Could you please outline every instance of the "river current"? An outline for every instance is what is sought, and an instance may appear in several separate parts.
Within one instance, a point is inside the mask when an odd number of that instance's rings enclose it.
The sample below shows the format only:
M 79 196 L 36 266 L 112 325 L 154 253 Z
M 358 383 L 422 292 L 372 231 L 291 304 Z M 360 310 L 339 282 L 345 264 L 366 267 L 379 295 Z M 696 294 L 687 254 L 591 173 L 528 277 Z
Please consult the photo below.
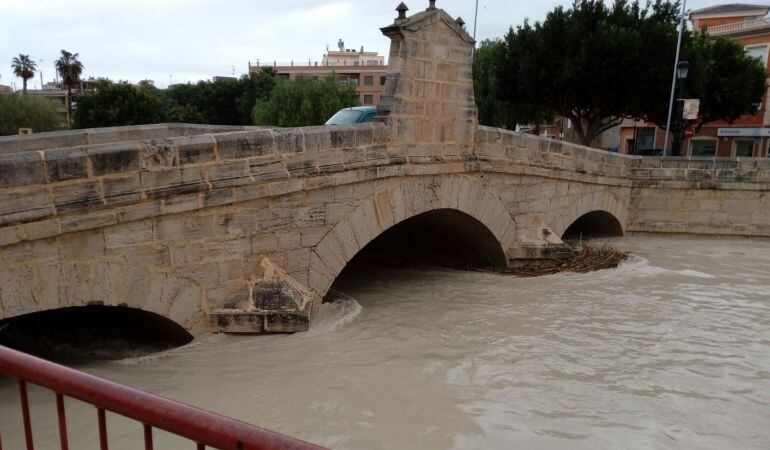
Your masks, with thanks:
M 336 285 L 338 301 L 324 306 L 311 331 L 295 335 L 265 336 L 203 335 L 184 347 L 150 355 L 78 365 L 82 370 L 336 449 L 734 449 L 770 448 L 770 241 L 668 237 L 627 237 L 612 242 L 635 255 L 618 268 L 583 274 L 562 274 L 526 279 L 494 274 L 425 268 L 362 268 Z M 37 448 L 58 448 L 54 401 L 51 392 L 31 387 L 32 412 Z M 15 383 L 0 379 L 0 432 L 5 449 L 24 448 Z M 67 400 L 71 448 L 98 448 L 95 408 Z M 115 450 L 141 447 L 141 425 L 108 414 L 110 445 Z M 193 444 L 156 432 L 156 449 L 194 448 Z

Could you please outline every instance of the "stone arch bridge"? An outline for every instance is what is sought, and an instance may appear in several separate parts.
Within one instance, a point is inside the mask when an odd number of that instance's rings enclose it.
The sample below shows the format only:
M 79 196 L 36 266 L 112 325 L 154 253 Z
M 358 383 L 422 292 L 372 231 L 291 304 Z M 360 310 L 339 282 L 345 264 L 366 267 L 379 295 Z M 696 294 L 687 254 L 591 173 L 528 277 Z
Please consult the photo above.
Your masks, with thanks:
M 613 232 L 659 232 L 770 236 L 770 164 L 765 160 L 632 157 L 478 125 L 473 93 L 471 59 L 473 41 L 455 19 L 442 10 L 431 8 L 381 29 L 392 41 L 385 96 L 379 108 L 381 122 L 350 126 L 283 129 L 172 124 L 99 129 L 0 138 L 0 320 L 41 311 L 93 304 L 130 307 L 157 313 L 192 331 L 286 332 L 307 330 L 313 312 L 339 273 L 366 246 L 397 227 L 412 226 L 407 232 L 427 232 L 444 251 L 457 246 L 484 264 L 495 265 L 541 257 L 562 244 L 560 239 L 570 225 Z

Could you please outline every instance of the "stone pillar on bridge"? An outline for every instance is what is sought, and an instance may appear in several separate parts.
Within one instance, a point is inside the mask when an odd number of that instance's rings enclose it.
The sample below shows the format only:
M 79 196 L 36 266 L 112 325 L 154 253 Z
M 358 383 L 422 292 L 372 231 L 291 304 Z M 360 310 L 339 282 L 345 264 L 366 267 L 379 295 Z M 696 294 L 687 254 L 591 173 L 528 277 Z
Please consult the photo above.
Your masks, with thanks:
M 402 146 L 411 163 L 432 162 L 436 156 L 452 159 L 472 153 L 475 135 L 478 126 L 477 111 L 474 98 L 472 68 L 472 53 L 475 42 L 464 29 L 462 19 L 455 19 L 431 2 L 427 9 L 406 18 L 404 4 L 399 5 L 399 16 L 394 23 L 381 29 L 384 35 L 390 38 L 389 72 L 379 108 L 379 113 L 391 129 L 391 145 Z

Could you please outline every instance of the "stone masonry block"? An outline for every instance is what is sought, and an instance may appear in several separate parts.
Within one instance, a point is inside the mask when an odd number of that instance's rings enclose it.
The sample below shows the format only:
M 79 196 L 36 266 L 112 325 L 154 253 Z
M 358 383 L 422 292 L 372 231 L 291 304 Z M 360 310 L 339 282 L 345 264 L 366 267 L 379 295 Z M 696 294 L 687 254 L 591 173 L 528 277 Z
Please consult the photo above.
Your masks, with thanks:
M 331 146 L 334 148 L 353 148 L 356 144 L 355 130 L 354 126 L 345 125 L 343 126 L 335 126 L 331 131 Z
M 255 158 L 249 160 L 250 170 L 254 178 L 258 182 L 262 182 L 284 178 L 288 178 L 288 173 L 284 164 L 282 161 L 277 161 L 272 158 L 262 159 L 264 158 Z
M 121 142 L 86 146 L 85 150 L 91 162 L 94 175 L 99 176 L 107 174 L 139 170 L 140 166 L 140 158 L 139 147 L 136 142 Z
M 98 181 L 87 181 L 85 182 L 72 185 L 57 186 L 53 188 L 53 197 L 57 212 L 60 213 L 82 209 L 86 209 L 103 205 Z
M 179 168 L 160 172 L 142 172 L 140 183 L 149 198 L 164 198 L 179 195 L 199 192 L 208 189 L 208 185 L 203 179 L 200 168 Z
M 87 177 L 86 153 L 82 148 L 76 147 L 75 148 L 59 149 L 46 151 L 44 157 L 46 161 L 49 182 L 55 182 Z
M 320 152 L 328 150 L 331 146 L 331 128 L 324 126 L 320 127 L 305 127 L 301 129 L 304 134 L 305 148 L 307 152 Z
M 213 161 L 216 157 L 214 148 L 215 146 L 214 138 L 209 135 L 203 135 L 199 136 L 188 136 L 176 138 L 172 141 L 176 144 L 180 165 L 203 163 Z
M 138 144 L 141 158 L 140 163 L 142 169 L 152 171 L 161 170 L 165 170 L 179 165 L 177 150 L 172 141 L 168 139 L 159 139 L 161 140 L 143 141 L 139 141 Z
M 223 133 L 214 136 L 216 140 L 218 149 L 220 154 L 223 159 L 236 159 L 250 157 L 267 155 L 275 152 L 275 138 L 272 131 L 267 129 L 262 129 L 264 130 Z
M 300 129 L 282 129 L 280 130 L 275 130 L 275 136 L 276 148 L 278 152 L 283 154 L 288 153 L 298 153 L 304 151 L 304 135 Z
M 45 175 L 45 167 L 42 158 L 38 152 L 26 152 L 22 153 L 13 153 L 5 155 L 0 155 L 0 188 L 27 185 L 42 184 L 46 182 Z
M 101 182 L 102 186 L 103 197 L 106 204 L 112 204 L 139 201 L 142 197 L 142 192 L 140 184 L 140 174 L 134 174 L 126 176 L 114 178 L 103 178 Z
M 117 225 L 110 227 L 104 229 L 104 240 L 108 248 L 113 248 L 152 242 L 153 238 L 153 223 L 149 220 L 145 220 Z
M 230 187 L 243 185 L 251 183 L 250 170 L 247 160 L 236 160 L 206 165 L 205 168 L 208 180 L 214 188 Z
M 19 222 L 27 222 L 45 217 L 50 215 L 54 212 L 52 206 L 49 202 L 48 192 L 47 188 L 36 188 L 29 191 L 13 193 L 5 193 L 0 196 L 0 225 L 12 224 Z

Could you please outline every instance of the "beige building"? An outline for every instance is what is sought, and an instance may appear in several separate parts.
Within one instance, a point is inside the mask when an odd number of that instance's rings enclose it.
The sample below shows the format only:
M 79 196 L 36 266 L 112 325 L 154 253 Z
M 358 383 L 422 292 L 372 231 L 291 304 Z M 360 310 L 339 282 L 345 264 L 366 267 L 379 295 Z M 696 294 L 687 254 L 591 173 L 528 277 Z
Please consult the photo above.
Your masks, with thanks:
M 356 49 L 346 49 L 344 42 L 340 39 L 338 42 L 338 51 L 330 51 L 328 48 L 322 59 L 322 65 L 327 66 L 385 66 L 385 58 L 376 52 L 365 52 L 363 45 L 358 52 Z
M 294 79 L 301 76 L 307 76 L 315 79 L 335 75 L 340 79 L 340 83 L 345 86 L 352 86 L 358 90 L 361 105 L 379 105 L 388 69 L 384 57 L 376 52 L 365 52 L 363 47 L 359 50 L 345 48 L 344 42 L 340 39 L 337 51 L 326 51 L 320 62 L 308 60 L 306 66 L 304 61 L 296 63 L 292 61 L 288 63 L 259 64 L 252 66 L 249 61 L 249 72 L 258 72 L 264 67 L 271 67 L 279 77 Z

